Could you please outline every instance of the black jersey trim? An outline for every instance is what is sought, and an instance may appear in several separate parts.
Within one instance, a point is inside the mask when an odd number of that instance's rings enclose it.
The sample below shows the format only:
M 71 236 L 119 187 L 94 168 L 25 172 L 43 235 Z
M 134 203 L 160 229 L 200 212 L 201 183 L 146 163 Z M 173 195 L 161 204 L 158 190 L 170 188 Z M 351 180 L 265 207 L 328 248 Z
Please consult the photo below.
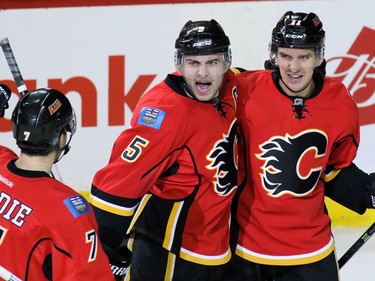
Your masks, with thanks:
M 29 254 L 26 268 L 25 277 L 25 281 L 28 281 L 29 279 L 29 269 L 32 257 L 34 252 L 41 243 L 47 240 L 51 241 L 55 249 L 65 255 L 70 258 L 72 258 L 71 254 L 55 245 L 52 238 L 46 237 L 44 238 L 42 238 L 36 242 Z M 52 268 L 52 265 L 51 266 Z

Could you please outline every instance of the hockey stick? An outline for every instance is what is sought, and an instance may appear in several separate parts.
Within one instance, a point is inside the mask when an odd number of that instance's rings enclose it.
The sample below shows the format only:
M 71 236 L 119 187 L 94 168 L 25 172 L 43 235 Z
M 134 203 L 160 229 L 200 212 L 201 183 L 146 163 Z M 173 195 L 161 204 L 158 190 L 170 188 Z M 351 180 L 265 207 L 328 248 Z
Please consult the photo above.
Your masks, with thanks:
M 0 42 L 0 46 L 1 46 L 6 59 L 10 70 L 12 74 L 18 90 L 21 96 L 24 96 L 28 92 L 22 76 L 11 47 L 8 38 L 3 38 Z
M 340 270 L 352 256 L 365 244 L 375 231 L 375 221 L 362 235 L 345 253 L 338 261 L 339 266 Z
M 17 277 L 7 270 L 1 266 L 0 267 L 0 278 L 4 279 L 6 281 L 22 281 L 21 279 Z

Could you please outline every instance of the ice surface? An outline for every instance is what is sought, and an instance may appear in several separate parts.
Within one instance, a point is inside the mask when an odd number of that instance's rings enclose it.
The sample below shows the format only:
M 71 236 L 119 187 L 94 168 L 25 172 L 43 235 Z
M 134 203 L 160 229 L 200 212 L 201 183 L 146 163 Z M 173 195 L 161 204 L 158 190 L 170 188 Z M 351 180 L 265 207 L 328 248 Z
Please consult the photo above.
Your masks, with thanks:
M 347 262 L 340 271 L 340 281 L 375 281 L 375 233 Z M 369 227 L 340 227 L 338 226 L 333 228 L 333 233 L 335 238 L 336 244 L 336 251 L 338 259 L 358 240 L 367 229 Z

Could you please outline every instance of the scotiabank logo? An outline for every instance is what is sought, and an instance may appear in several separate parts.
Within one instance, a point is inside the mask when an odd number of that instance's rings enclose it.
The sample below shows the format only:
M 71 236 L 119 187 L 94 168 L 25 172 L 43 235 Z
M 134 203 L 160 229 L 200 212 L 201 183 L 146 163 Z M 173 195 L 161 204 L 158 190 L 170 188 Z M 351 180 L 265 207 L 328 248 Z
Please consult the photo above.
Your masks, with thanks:
M 156 74 L 148 75 L 140 75 L 136 80 L 127 93 L 125 93 L 125 56 L 109 56 L 108 67 L 108 126 L 119 126 L 125 124 L 125 103 L 133 111 L 139 99 L 150 85 L 156 76 Z M 65 93 L 73 91 L 77 92 L 80 96 L 82 101 L 81 105 L 82 115 L 80 122 L 82 127 L 93 127 L 97 126 L 98 120 L 98 93 L 95 85 L 88 77 L 76 76 L 64 81 L 61 79 L 48 79 L 48 87 L 57 89 Z M 11 120 L 4 118 L 0 118 L 0 132 L 6 132 L 11 131 Z M 0 80 L 0 82 L 8 85 L 13 93 L 18 93 L 16 85 L 13 80 Z M 37 89 L 37 80 L 24 80 L 28 89 Z
M 348 51 L 347 55 L 339 57 L 334 57 L 327 60 L 327 65 L 337 64 L 337 68 L 335 69 L 333 74 L 327 73 L 328 76 L 335 77 L 345 84 L 358 105 L 360 114 L 360 125 L 363 125 L 375 123 L 375 43 L 375 30 L 366 27 L 363 28 Z

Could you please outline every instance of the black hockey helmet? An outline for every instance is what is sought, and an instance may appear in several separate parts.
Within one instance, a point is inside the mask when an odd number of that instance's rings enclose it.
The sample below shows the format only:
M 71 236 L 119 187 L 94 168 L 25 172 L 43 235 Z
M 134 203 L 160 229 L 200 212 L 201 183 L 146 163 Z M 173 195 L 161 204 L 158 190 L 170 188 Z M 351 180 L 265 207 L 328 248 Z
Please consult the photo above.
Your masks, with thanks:
M 183 55 L 208 55 L 220 53 L 223 53 L 225 62 L 230 66 L 231 60 L 230 40 L 219 23 L 216 20 L 212 19 L 209 21 L 188 21 L 183 27 L 175 43 L 176 52 L 175 53 L 175 63 L 176 67 L 181 63 Z
M 68 99 L 62 93 L 54 89 L 42 88 L 30 92 L 21 98 L 18 102 L 12 114 L 12 129 L 14 138 L 17 140 L 17 145 L 23 150 L 30 153 L 48 153 L 54 150 L 60 150 L 60 135 L 65 131 L 70 133 L 70 137 L 64 148 L 66 154 L 69 149 L 69 144 L 72 136 L 75 132 L 76 128 L 76 122 L 75 113 Z
M 318 16 L 314 13 L 301 13 L 303 12 L 293 13 L 292 11 L 288 11 L 281 17 L 276 26 L 272 31 L 272 38 L 269 49 L 271 62 L 275 64 L 275 58 L 278 47 L 308 49 L 310 48 L 315 50 L 320 65 L 324 59 L 325 33 L 323 29 L 323 25 Z

